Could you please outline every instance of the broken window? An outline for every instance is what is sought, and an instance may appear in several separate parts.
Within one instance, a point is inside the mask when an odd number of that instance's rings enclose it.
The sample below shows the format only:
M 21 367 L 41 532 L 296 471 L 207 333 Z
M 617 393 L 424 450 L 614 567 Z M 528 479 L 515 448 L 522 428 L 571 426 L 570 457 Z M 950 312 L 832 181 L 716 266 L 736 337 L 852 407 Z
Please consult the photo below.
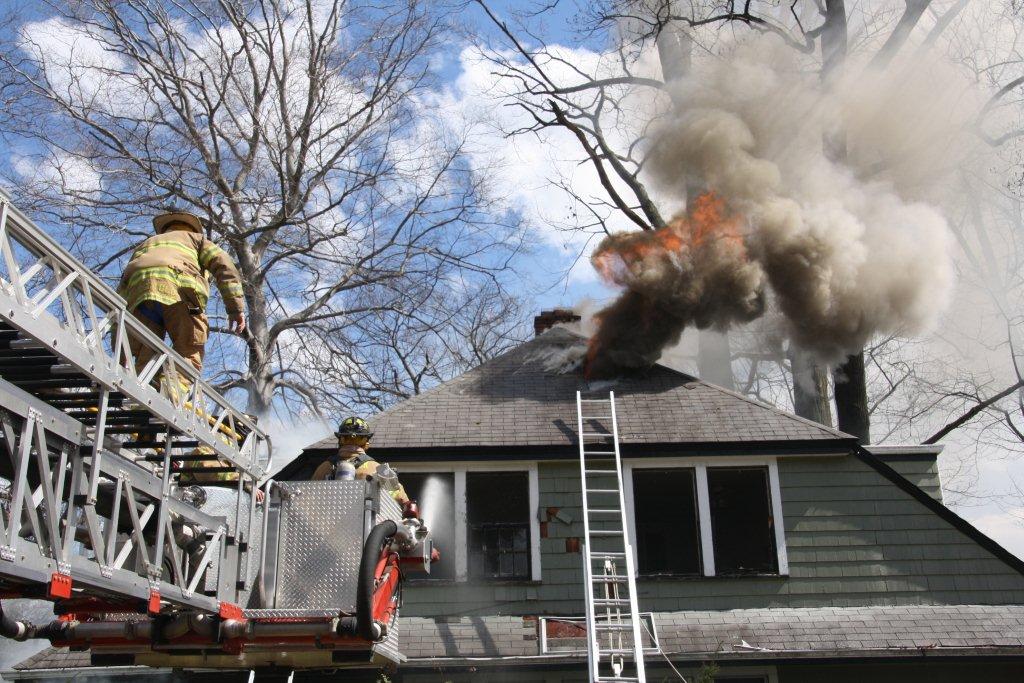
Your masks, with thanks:
M 527 472 L 468 472 L 466 476 L 466 507 L 468 527 L 468 568 L 470 578 L 485 579 L 517 580 L 531 578 L 530 539 L 529 479 Z
M 454 500 L 454 473 L 406 473 L 402 472 L 400 479 L 409 497 L 419 503 L 421 514 L 441 555 L 440 561 L 431 564 L 429 577 L 422 577 L 418 575 L 416 579 L 425 578 L 432 580 L 455 580 L 455 523 Z
M 633 492 L 638 568 L 639 573 L 646 575 L 701 575 L 699 519 L 697 509 L 695 474 L 693 469 L 635 469 L 633 473 Z
M 714 468 L 708 467 L 707 474 L 716 575 L 757 574 L 777 573 L 778 569 L 768 470 L 763 467 L 742 467 Z

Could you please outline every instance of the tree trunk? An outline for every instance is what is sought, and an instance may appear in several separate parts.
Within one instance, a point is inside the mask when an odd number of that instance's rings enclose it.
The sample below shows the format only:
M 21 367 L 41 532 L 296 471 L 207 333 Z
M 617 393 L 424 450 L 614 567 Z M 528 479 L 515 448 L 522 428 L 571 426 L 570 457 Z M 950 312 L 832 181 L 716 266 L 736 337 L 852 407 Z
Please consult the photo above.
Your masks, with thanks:
M 832 426 L 831 412 L 828 397 L 828 379 L 826 371 L 805 353 L 791 343 L 788 352 L 793 378 L 793 401 L 795 414 L 826 426 Z
M 248 325 L 249 347 L 248 351 L 249 371 L 249 391 L 247 406 L 247 411 L 258 416 L 268 415 L 271 407 L 274 389 L 271 344 L 269 337 L 269 317 L 267 313 L 266 297 L 261 288 L 249 295 Z
M 718 332 L 710 330 L 698 330 L 698 375 L 702 379 L 730 390 L 734 390 L 735 386 L 731 363 L 731 356 L 728 331 Z M 657 38 L 657 46 L 662 75 L 666 83 L 682 78 L 688 73 L 691 65 L 692 40 L 688 32 L 676 23 L 671 23 L 663 27 Z M 686 190 L 688 202 L 704 189 L 688 182 Z
M 863 351 L 849 357 L 845 363 L 834 370 L 833 375 L 837 419 L 839 429 L 857 437 L 863 443 L 869 443 L 870 419 L 867 403 L 866 382 Z M 844 0 L 826 0 L 826 14 L 825 25 L 821 38 L 823 64 L 822 69 L 822 79 L 828 88 L 828 83 L 845 61 L 848 50 L 848 31 Z M 835 130 L 826 134 L 823 144 L 829 157 L 836 161 L 845 161 L 848 152 L 847 143 L 843 122 L 837 120 Z
M 834 389 L 836 404 L 837 425 L 840 430 L 857 437 L 860 442 L 865 444 L 870 443 L 870 418 L 868 410 L 864 357 L 864 353 L 860 352 L 847 358 L 845 362 L 833 371 Z
M 249 243 L 233 241 L 232 245 L 242 280 L 247 306 L 246 316 L 247 328 L 244 334 L 247 343 L 248 377 L 246 382 L 247 398 L 247 412 L 257 416 L 264 416 L 269 413 L 273 400 L 274 382 L 272 360 L 273 356 L 270 335 L 270 319 L 263 279 L 259 266 L 260 260 L 259 255 Z

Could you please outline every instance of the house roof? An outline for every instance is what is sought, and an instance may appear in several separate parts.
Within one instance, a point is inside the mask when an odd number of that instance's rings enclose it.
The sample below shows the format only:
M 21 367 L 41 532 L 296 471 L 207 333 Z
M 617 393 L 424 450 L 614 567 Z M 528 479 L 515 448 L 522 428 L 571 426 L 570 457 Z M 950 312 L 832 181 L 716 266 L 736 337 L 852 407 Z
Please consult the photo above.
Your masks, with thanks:
M 510 351 L 424 393 L 408 399 L 371 418 L 374 452 L 513 448 L 559 447 L 576 448 L 576 414 L 575 395 L 578 390 L 592 397 L 607 397 L 607 391 L 615 391 L 620 444 L 624 450 L 638 446 L 677 444 L 713 445 L 811 442 L 823 445 L 851 442 L 851 436 L 658 364 L 645 372 L 610 381 L 587 381 L 578 367 L 567 372 L 558 367 L 574 357 L 578 361 L 585 350 L 585 339 L 563 327 L 555 327 Z M 333 436 L 306 448 L 306 452 L 336 449 Z
M 888 606 L 808 608 L 770 608 L 711 611 L 655 612 L 653 618 L 661 650 L 676 660 L 733 657 L 751 659 L 816 658 L 913 655 L 919 657 L 922 650 L 950 649 L 950 654 L 1003 652 L 1024 656 L 1024 606 L 961 605 L 957 606 Z M 454 622 L 422 618 L 401 618 L 399 625 L 399 648 L 408 658 L 411 665 L 441 658 L 505 657 L 541 654 L 536 620 L 520 617 L 463 617 Z M 584 638 L 579 637 L 579 646 L 585 649 Z
M 653 618 L 661 650 L 675 662 L 700 661 L 713 657 L 715 661 L 811 660 L 883 657 L 962 656 L 1024 657 L 1024 605 L 916 605 L 898 606 L 745 609 L 725 611 L 683 611 L 654 613 Z M 586 653 L 571 646 L 576 639 L 583 648 L 583 638 L 562 638 L 559 643 L 569 651 L 542 654 L 536 617 L 484 616 L 441 619 L 400 617 L 398 625 L 399 650 L 409 658 L 403 667 L 486 666 L 488 657 L 501 665 L 583 660 Z M 88 654 L 50 648 L 16 665 L 12 679 L 44 670 L 73 670 L 90 666 Z M 132 667 L 139 674 L 148 670 Z

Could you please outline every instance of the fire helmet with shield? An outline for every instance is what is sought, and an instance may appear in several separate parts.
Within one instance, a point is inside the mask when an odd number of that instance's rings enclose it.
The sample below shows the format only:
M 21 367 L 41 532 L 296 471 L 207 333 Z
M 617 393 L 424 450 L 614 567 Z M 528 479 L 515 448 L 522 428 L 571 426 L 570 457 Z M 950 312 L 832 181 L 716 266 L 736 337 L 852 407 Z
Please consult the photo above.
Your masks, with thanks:
M 365 420 L 359 417 L 353 416 L 345 418 L 340 424 L 336 436 L 340 437 L 349 436 L 358 436 L 368 438 L 372 438 L 373 434 Z
M 200 234 L 204 233 L 202 221 L 199 216 L 189 212 L 179 211 L 174 211 L 161 214 L 153 218 L 153 224 L 154 230 L 157 234 L 161 234 L 174 224 Z

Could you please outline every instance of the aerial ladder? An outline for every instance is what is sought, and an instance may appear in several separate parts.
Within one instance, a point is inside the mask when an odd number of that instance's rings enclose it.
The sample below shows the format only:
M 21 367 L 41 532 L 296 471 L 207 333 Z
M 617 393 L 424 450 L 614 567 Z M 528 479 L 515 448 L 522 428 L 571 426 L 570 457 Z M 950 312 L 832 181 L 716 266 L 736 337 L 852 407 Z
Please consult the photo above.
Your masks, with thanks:
M 429 568 L 433 554 L 426 528 L 416 520 L 406 520 L 379 482 L 262 483 L 265 502 L 258 506 L 256 493 L 271 467 L 271 443 L 254 418 L 237 410 L 199 375 L 190 363 L 167 346 L 127 311 L 124 299 L 0 194 L 0 483 L 6 480 L 6 497 L 0 501 L 0 598 L 35 598 L 53 601 L 56 619 L 40 626 L 19 621 L 0 611 L 0 635 L 18 639 L 45 638 L 55 645 L 90 650 L 95 662 L 247 669 L 262 666 L 317 667 L 403 659 L 393 645 L 402 567 Z M 319 542 L 329 544 L 336 564 L 304 578 L 279 565 Z M 185 486 L 182 474 L 201 480 L 220 474 L 221 487 Z M 143 346 L 155 352 L 145 367 L 136 367 L 135 357 Z M 320 589 L 297 593 L 284 579 L 316 584 Z M 324 516 L 322 505 L 337 505 Z

